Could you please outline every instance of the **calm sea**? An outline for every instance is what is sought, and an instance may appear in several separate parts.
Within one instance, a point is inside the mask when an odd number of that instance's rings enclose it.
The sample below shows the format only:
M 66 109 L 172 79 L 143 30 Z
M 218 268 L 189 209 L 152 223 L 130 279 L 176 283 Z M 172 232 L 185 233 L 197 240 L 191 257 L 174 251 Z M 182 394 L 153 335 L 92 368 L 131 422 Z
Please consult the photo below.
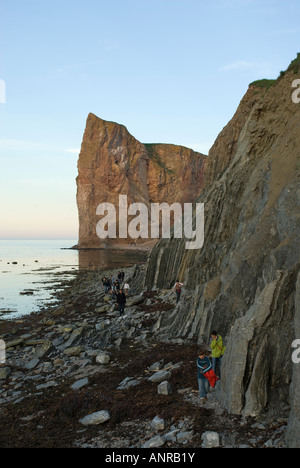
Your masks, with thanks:
M 74 274 L 78 269 L 78 251 L 68 249 L 77 243 L 75 240 L 0 240 L 0 318 L 14 318 L 37 311 L 53 301 L 52 293 L 58 286 L 60 281 L 71 279 Z
M 108 250 L 89 250 L 79 251 L 70 249 L 76 244 L 78 240 L 0 240 L 0 319 L 8 319 L 17 318 L 40 310 L 56 301 L 52 294 L 61 288 L 61 282 L 72 279 L 79 269 L 91 270 L 112 269 L 124 268 L 139 263 L 143 263 L 148 256 L 144 252 Z

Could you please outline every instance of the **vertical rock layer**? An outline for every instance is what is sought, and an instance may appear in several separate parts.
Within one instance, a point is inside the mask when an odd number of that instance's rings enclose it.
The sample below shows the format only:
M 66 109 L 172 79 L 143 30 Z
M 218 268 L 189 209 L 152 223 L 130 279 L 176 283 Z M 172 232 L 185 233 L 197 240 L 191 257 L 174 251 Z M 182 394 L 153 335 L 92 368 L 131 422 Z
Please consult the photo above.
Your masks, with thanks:
M 296 283 L 299 272 L 300 222 L 300 106 L 292 102 L 292 83 L 300 70 L 290 67 L 284 75 L 274 82 L 262 81 L 251 84 L 233 119 L 223 130 L 209 153 L 205 171 L 205 188 L 198 200 L 205 204 L 205 242 L 202 250 L 186 251 L 184 239 L 163 240 L 156 245 L 149 260 L 145 287 L 172 287 L 177 276 L 186 285 L 183 299 L 173 313 L 162 316 L 158 333 L 163 340 L 183 336 L 188 338 L 197 337 L 199 342 L 208 341 L 213 327 L 226 338 L 227 349 L 223 361 L 222 384 L 220 398 L 229 412 L 254 417 L 267 410 L 272 414 L 284 414 L 290 405 L 290 424 L 293 429 L 288 431 L 289 446 L 299 446 L 300 434 L 299 400 L 299 369 L 292 370 L 292 342 L 295 338 L 295 322 L 299 285 L 296 293 Z M 294 380 L 290 399 L 289 392 L 292 379 Z

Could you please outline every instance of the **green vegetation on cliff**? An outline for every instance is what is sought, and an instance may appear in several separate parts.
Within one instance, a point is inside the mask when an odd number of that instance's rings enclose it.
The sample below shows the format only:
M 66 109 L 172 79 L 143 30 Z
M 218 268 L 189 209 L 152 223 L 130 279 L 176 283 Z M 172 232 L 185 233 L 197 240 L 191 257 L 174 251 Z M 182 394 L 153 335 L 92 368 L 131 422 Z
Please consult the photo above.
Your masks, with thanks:
M 287 72 L 289 72 L 293 71 L 295 75 L 296 74 L 299 73 L 300 69 L 300 53 L 297 53 L 297 56 L 290 64 L 286 71 L 281 71 L 279 76 L 277 80 L 275 79 L 263 79 L 255 81 L 249 84 L 249 87 L 253 86 L 258 88 L 262 88 L 266 89 L 266 92 L 276 83 L 278 79 L 282 78 Z
M 144 144 L 150 158 L 167 173 L 170 174 L 175 174 L 173 170 L 169 169 L 166 165 L 162 160 L 160 156 L 156 150 L 155 146 L 159 146 L 162 144 Z

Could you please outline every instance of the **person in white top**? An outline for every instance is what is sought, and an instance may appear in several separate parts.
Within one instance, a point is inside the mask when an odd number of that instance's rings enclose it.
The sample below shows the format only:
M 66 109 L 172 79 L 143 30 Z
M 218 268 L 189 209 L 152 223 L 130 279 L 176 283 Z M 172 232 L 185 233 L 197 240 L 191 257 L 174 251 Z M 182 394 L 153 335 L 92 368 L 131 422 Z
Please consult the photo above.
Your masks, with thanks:
M 124 287 L 123 285 L 123 289 L 126 295 L 128 295 L 130 288 L 129 284 L 127 283 L 129 282 L 125 282 Z

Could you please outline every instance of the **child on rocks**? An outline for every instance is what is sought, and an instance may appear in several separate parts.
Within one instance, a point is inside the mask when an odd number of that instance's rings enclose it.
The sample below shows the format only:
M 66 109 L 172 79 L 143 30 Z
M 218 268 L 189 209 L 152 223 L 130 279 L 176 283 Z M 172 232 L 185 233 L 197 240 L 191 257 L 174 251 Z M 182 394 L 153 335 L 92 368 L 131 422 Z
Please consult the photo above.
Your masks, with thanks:
M 201 403 L 204 404 L 207 399 L 207 393 L 209 385 L 209 382 L 205 376 L 205 372 L 206 373 L 212 369 L 212 365 L 210 359 L 206 355 L 206 353 L 204 349 L 200 349 L 199 354 L 197 360 L 197 366 L 198 372 L 197 379 L 198 377 L 199 394 Z

